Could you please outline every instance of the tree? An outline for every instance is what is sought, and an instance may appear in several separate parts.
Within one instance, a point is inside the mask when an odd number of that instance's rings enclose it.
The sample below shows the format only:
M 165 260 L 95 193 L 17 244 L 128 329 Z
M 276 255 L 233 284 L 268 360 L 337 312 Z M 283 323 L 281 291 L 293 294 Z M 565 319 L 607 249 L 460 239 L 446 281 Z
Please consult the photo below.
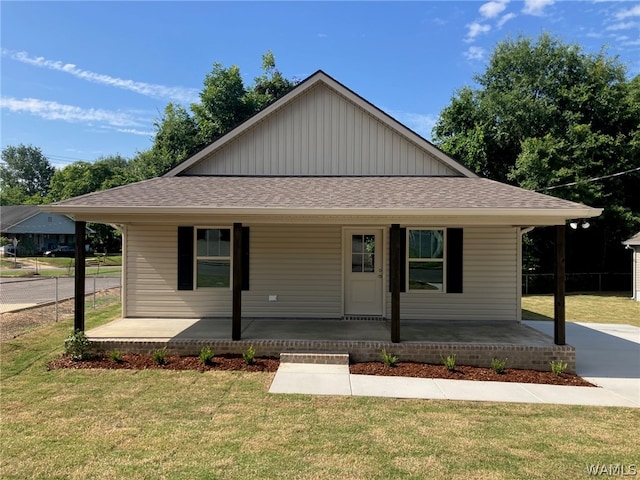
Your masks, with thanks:
M 17 147 L 9 146 L 2 150 L 2 165 L 0 165 L 0 204 L 4 205 L 29 204 L 42 204 L 49 189 L 49 184 L 55 170 L 39 148 L 21 144 Z
M 433 132 L 434 142 L 471 169 L 484 176 L 605 209 L 603 216 L 591 222 L 592 228 L 580 236 L 583 240 L 569 250 L 568 269 L 629 270 L 629 261 L 619 243 L 640 228 L 640 197 L 636 193 L 640 187 L 640 173 L 631 173 L 596 181 L 590 179 L 617 174 L 640 166 L 640 80 L 627 81 L 625 66 L 615 57 L 608 57 L 603 50 L 598 54 L 585 54 L 578 45 L 568 45 L 544 33 L 537 41 L 522 37 L 498 44 L 484 73 L 473 77 L 479 87 L 462 87 L 442 112 Z M 535 250 L 550 246 L 543 233 L 534 232 L 537 240 L 528 251 L 534 254 L 533 263 L 554 257 Z M 549 188 L 572 183 L 563 188 Z M 551 264 L 541 266 L 549 271 Z
M 128 172 L 129 162 L 119 155 L 104 157 L 100 157 L 93 163 L 81 161 L 75 162 L 55 172 L 51 181 L 51 186 L 47 201 L 51 202 L 63 200 L 77 196 L 129 183 L 130 177 Z M 92 242 L 95 249 L 112 252 L 120 249 L 120 233 L 111 226 L 97 223 L 89 223 L 88 227 L 94 231 Z

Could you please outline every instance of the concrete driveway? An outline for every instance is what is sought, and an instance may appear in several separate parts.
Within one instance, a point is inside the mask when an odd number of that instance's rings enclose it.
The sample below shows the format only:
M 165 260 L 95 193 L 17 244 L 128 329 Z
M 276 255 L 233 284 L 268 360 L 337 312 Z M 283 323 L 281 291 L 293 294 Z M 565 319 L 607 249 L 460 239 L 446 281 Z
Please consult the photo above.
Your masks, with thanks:
M 640 407 L 640 328 L 629 325 L 619 324 L 587 323 L 566 323 L 566 336 L 567 342 L 576 348 L 576 373 L 591 382 L 632 401 Z M 553 322 L 539 321 L 525 321 L 524 323 L 548 335 L 553 335 Z

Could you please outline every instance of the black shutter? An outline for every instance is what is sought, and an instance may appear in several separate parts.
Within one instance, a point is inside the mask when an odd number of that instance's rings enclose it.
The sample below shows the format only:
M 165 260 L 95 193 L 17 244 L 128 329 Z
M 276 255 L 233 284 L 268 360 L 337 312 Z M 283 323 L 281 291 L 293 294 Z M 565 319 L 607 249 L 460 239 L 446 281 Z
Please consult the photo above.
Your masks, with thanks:
M 447 256 L 446 260 L 447 278 L 447 282 L 446 289 L 447 293 L 463 293 L 463 228 L 449 228 L 447 231 Z
M 249 227 L 242 227 L 242 290 L 247 292 L 250 288 L 249 286 L 250 260 L 250 231 Z
M 194 256 L 194 227 L 190 226 L 179 226 L 178 229 L 177 253 L 178 269 L 178 290 L 193 290 Z

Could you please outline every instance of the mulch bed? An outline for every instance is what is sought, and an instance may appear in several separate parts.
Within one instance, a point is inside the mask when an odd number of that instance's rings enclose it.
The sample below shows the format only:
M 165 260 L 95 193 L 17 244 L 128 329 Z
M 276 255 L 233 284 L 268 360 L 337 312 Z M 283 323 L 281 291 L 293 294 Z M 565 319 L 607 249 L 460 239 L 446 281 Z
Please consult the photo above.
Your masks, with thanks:
M 507 369 L 500 375 L 490 368 L 459 366 L 453 371 L 449 371 L 444 365 L 435 365 L 412 362 L 400 362 L 393 367 L 387 367 L 381 362 L 363 362 L 350 365 L 351 374 L 432 378 L 466 380 L 530 383 L 577 386 L 595 386 L 576 375 L 565 373 L 558 376 L 550 372 L 542 372 L 531 370 Z M 256 357 L 253 364 L 248 365 L 240 354 L 228 354 L 215 356 L 211 365 L 204 365 L 197 356 L 166 356 L 164 365 L 158 365 L 150 354 L 123 353 L 121 357 L 121 362 L 117 362 L 104 355 L 96 356 L 86 360 L 76 361 L 65 355 L 51 361 L 47 366 L 48 370 L 59 369 L 136 369 L 193 370 L 202 372 L 216 370 L 228 370 L 250 372 L 276 372 L 279 365 L 279 359 L 270 357 Z
M 453 379 L 458 380 L 493 381 L 578 386 L 595 386 L 577 375 L 566 373 L 556 375 L 551 372 L 544 372 L 532 370 L 507 369 L 501 374 L 496 373 L 493 369 L 489 368 L 466 366 L 456 366 L 455 371 L 450 371 L 443 365 L 437 365 L 409 362 L 400 362 L 392 367 L 388 367 L 381 362 L 364 362 L 350 365 L 351 374 L 399 376 L 407 377 Z
M 48 363 L 47 370 L 66 368 L 71 369 L 130 369 L 139 370 L 152 369 L 175 370 L 193 370 L 203 372 L 213 370 L 229 370 L 251 372 L 275 372 L 279 365 L 279 359 L 267 357 L 256 357 L 251 365 L 247 364 L 241 355 L 216 355 L 210 365 L 204 365 L 198 356 L 177 356 L 169 355 L 165 356 L 165 364 L 161 365 L 155 362 L 151 355 L 145 354 L 123 353 L 119 362 L 114 361 L 107 356 L 101 355 L 84 360 L 73 360 L 68 356 L 64 355 Z

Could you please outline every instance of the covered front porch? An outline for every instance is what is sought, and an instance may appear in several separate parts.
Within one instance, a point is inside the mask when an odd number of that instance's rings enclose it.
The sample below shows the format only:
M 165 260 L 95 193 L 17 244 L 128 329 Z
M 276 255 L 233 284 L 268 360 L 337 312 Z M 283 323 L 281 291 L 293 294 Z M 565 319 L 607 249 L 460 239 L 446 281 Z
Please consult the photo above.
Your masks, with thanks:
M 508 359 L 507 367 L 548 370 L 550 361 L 562 360 L 568 364 L 568 371 L 575 372 L 575 349 L 569 345 L 556 345 L 553 338 L 537 330 L 516 321 L 401 320 L 401 343 L 390 342 L 391 322 L 384 320 L 364 320 L 243 318 L 241 329 L 241 340 L 232 340 L 232 319 L 210 318 L 122 318 L 86 332 L 97 353 L 118 350 L 145 353 L 166 347 L 169 354 L 196 355 L 207 345 L 216 353 L 241 353 L 253 345 L 258 355 L 278 357 L 281 353 L 301 352 L 308 353 L 348 353 L 353 361 L 379 360 L 383 349 L 398 356 L 401 361 L 415 361 L 441 364 L 441 357 L 455 354 L 459 365 L 489 366 L 492 358 Z

